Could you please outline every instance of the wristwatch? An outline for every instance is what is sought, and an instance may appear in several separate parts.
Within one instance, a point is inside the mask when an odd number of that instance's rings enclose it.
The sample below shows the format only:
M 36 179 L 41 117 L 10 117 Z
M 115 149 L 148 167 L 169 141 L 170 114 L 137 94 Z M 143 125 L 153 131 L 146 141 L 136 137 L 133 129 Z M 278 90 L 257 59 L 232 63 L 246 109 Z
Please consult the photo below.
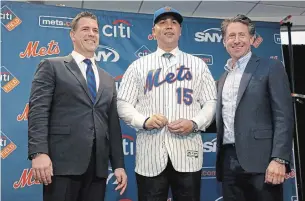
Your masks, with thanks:
M 38 156 L 39 155 L 43 153 L 39 152 L 37 153 L 31 154 L 29 157 L 30 160 L 32 160 Z
M 196 133 L 197 132 L 199 131 L 197 123 L 195 121 L 191 120 L 193 124 L 193 128 L 192 132 Z
M 288 164 L 288 162 L 287 161 L 276 157 L 277 158 L 273 158 L 273 160 L 281 164 Z

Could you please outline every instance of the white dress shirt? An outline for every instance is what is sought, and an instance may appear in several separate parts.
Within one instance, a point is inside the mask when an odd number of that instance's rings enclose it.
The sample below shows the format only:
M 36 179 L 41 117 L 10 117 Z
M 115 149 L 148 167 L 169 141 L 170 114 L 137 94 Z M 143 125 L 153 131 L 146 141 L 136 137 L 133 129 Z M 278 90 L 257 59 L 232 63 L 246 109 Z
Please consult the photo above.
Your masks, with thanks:
M 76 62 L 78 66 L 79 67 L 81 72 L 87 82 L 86 74 L 87 66 L 87 65 L 88 64 L 84 63 L 84 59 L 86 59 L 86 57 L 85 57 L 79 53 L 75 51 L 72 51 L 71 55 Z M 95 63 L 95 61 L 94 57 L 90 58 L 87 58 L 91 60 L 92 64 L 92 68 L 95 76 L 96 84 L 96 91 L 98 91 L 100 79 L 99 81 L 99 75 L 97 67 Z
M 252 53 L 250 52 L 244 56 L 239 59 L 233 67 L 232 64 L 232 59 L 228 60 L 226 65 L 225 66 L 225 70 L 229 72 L 228 73 L 223 87 L 222 96 L 222 114 L 224 125 L 224 131 L 223 144 L 231 144 L 235 143 L 234 130 L 234 123 L 236 107 L 237 107 L 236 103 L 241 79 L 244 71 L 251 57 Z

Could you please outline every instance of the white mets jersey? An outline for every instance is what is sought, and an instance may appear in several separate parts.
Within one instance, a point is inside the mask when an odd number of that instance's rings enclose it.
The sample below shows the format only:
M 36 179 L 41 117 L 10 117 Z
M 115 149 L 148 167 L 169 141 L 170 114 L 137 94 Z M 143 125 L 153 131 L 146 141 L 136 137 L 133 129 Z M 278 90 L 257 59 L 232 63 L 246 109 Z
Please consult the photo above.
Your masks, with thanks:
M 177 48 L 171 52 L 173 55 L 170 59 L 163 56 L 165 52 L 159 48 L 156 52 L 140 58 L 132 63 L 128 68 L 123 76 L 118 93 L 118 112 L 121 119 L 129 125 L 137 130 L 136 151 L 136 165 L 135 170 L 138 174 L 149 177 L 157 176 L 166 168 L 169 156 L 176 171 L 183 172 L 193 172 L 201 170 L 203 161 L 203 144 L 200 132 L 191 134 L 184 136 L 169 132 L 167 126 L 161 129 L 155 129 L 148 131 L 143 129 L 143 124 L 146 119 L 155 114 L 161 114 L 168 118 L 169 123 L 173 121 L 181 118 L 195 121 L 200 129 L 204 131 L 211 123 L 214 119 L 216 104 L 216 89 L 215 82 L 207 66 L 203 60 L 199 58 L 181 51 Z

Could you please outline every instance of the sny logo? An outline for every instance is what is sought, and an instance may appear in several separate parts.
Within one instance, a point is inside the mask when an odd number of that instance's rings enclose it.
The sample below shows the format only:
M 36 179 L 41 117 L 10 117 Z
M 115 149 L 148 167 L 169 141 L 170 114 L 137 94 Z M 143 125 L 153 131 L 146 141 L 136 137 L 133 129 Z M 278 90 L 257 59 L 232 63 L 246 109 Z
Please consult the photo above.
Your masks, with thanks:
M 1 69 L 0 82 L 1 80 L 1 88 L 7 93 L 8 93 L 12 90 L 18 85 L 19 85 L 20 81 L 10 72 L 9 71 L 6 67 L 2 66 Z
M 1 137 L 0 141 L 1 145 L 1 158 L 4 159 L 14 151 L 17 147 L 1 130 Z
M 274 42 L 277 44 L 281 44 L 281 35 L 279 34 L 274 34 Z
M 28 103 L 27 103 L 21 115 L 20 113 L 17 117 L 17 121 L 24 121 L 28 120 L 29 105 Z
M 5 5 L 1 8 L 1 12 L 0 17 L 1 23 L 8 31 L 12 31 L 15 28 L 22 23 L 22 21 L 19 17 L 15 15 L 9 7 Z
M 102 28 L 102 32 L 104 36 L 109 37 L 113 37 L 118 38 L 116 37 L 126 38 L 130 38 L 131 36 L 131 25 L 128 21 L 119 19 L 120 20 L 116 20 L 112 22 L 113 25 L 108 25 L 108 24 L 103 26 Z
M 57 28 L 70 29 L 71 23 L 71 22 L 73 19 L 74 18 L 65 17 L 47 16 L 39 16 L 39 26 L 42 27 L 53 28 Z
M 31 186 L 35 184 L 40 184 L 40 182 L 39 181 L 35 181 L 33 177 L 33 169 L 24 169 L 18 181 L 16 181 L 13 183 L 13 187 L 14 189 L 23 188 L 26 186 Z
M 144 45 L 140 48 L 134 53 L 137 58 L 139 58 L 147 55 L 151 53 L 151 51 Z
M 114 48 L 102 45 L 99 45 L 96 51 L 95 56 L 95 60 L 99 62 L 101 61 L 106 62 L 116 62 L 120 59 L 120 55 L 118 53 Z
M 203 60 L 207 65 L 213 65 L 213 56 L 208 54 L 193 54 L 193 56 L 196 56 Z
M 195 41 L 200 42 L 209 42 L 216 43 L 214 42 L 220 43 L 222 38 L 221 31 L 221 29 L 219 28 L 210 28 L 200 32 L 196 32 L 195 35 Z
M 204 142 L 203 145 L 203 152 L 207 153 L 212 152 L 216 152 L 217 142 L 217 138 L 212 139 L 214 140 Z
M 134 155 L 134 138 L 131 136 L 122 134 L 124 135 L 122 135 L 123 141 L 123 152 L 125 156 L 130 155 Z
M 47 45 L 47 47 L 42 47 L 38 49 L 38 46 L 40 41 L 36 41 L 34 42 L 32 41 L 28 42 L 28 44 L 25 50 L 19 54 L 20 58 L 24 58 L 27 57 L 27 58 L 40 56 L 53 55 L 57 55 L 60 53 L 60 49 L 57 41 L 56 43 L 55 40 L 51 40 Z

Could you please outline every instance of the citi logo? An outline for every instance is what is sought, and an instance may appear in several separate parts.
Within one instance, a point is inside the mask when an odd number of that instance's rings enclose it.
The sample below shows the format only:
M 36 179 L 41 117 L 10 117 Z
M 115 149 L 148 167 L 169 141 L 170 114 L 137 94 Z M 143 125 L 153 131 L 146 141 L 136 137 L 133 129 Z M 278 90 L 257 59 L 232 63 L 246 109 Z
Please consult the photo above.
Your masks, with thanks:
M 134 138 L 132 136 L 126 135 L 122 135 L 123 140 L 122 144 L 123 142 L 123 152 L 125 156 L 132 155 L 134 155 Z
M 139 58 L 147 55 L 151 53 L 151 51 L 144 45 L 142 45 L 141 48 L 140 48 L 134 53 L 137 58 Z
M 113 21 L 112 25 L 107 24 L 102 27 L 102 32 L 104 36 L 108 37 L 112 37 L 119 38 L 117 37 L 124 38 L 130 38 L 131 36 L 131 25 L 128 21 L 120 19 L 118 20 Z

